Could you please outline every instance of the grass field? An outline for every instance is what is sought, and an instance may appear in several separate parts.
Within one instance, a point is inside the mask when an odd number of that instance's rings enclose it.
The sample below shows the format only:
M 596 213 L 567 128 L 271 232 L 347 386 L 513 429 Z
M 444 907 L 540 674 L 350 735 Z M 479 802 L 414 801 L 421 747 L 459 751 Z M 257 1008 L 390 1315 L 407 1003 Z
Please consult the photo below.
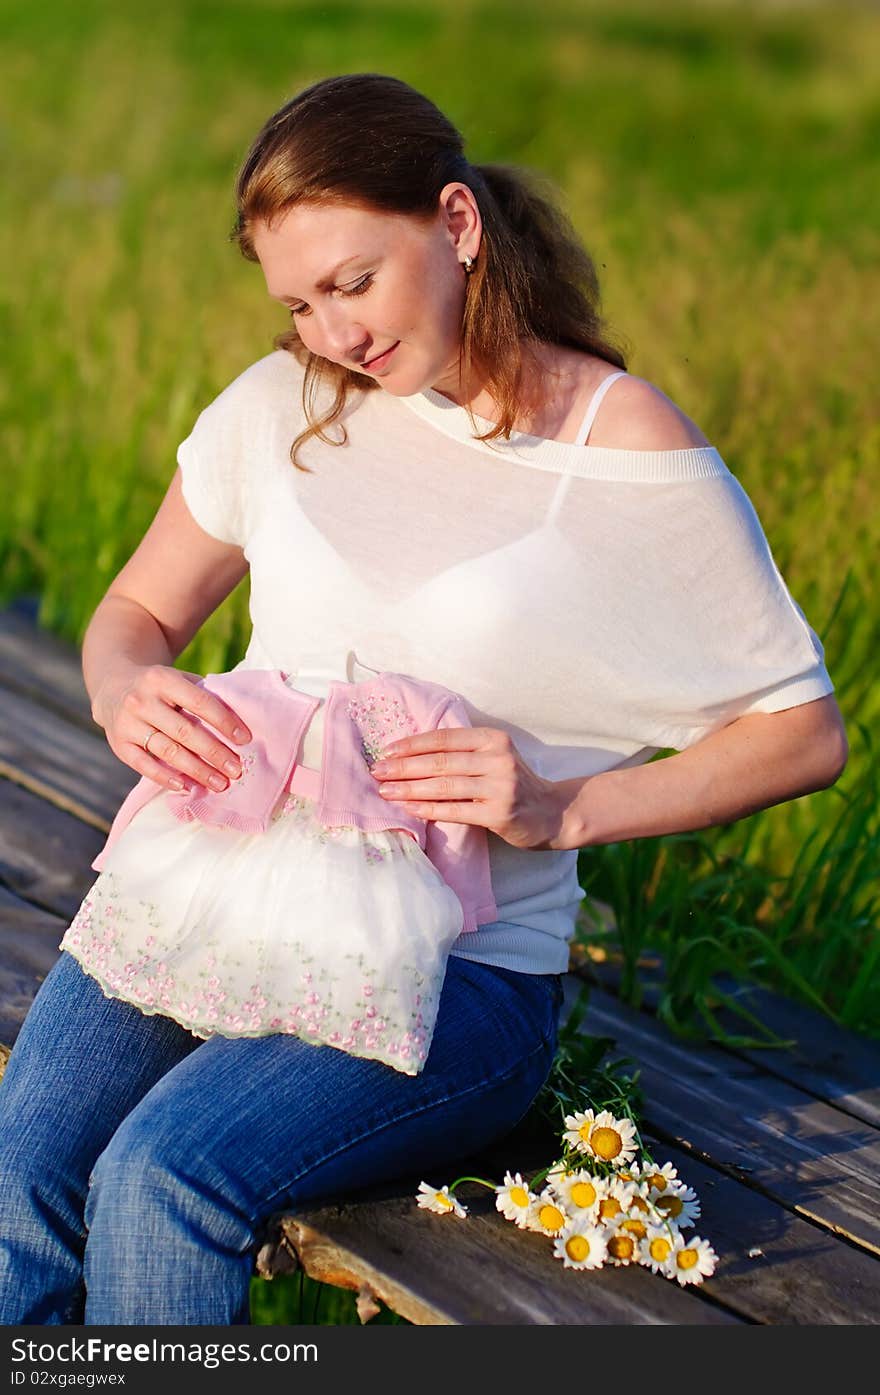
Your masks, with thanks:
M 3 55 L 2 326 L 9 368 L 2 388 L 3 455 L 8 486 L 0 519 L 0 601 L 39 594 L 41 622 L 77 641 L 107 584 L 138 542 L 174 469 L 174 451 L 203 405 L 245 366 L 270 348 L 284 314 L 267 300 L 261 276 L 228 245 L 234 171 L 259 123 L 294 90 L 333 71 L 390 71 L 428 92 L 470 136 L 469 155 L 530 165 L 550 176 L 600 267 L 606 315 L 631 347 L 631 370 L 658 384 L 699 424 L 752 496 L 784 576 L 821 637 L 851 738 L 851 763 L 837 787 L 701 837 L 645 841 L 581 855 L 590 890 L 616 904 L 630 966 L 648 944 L 669 956 L 672 1016 L 705 1025 L 713 966 L 762 979 L 824 1006 L 861 1031 L 880 1032 L 876 922 L 878 753 L 871 739 L 880 704 L 872 677 L 880 625 L 870 559 L 878 550 L 876 351 L 880 326 L 880 14 L 870 5 L 574 3 L 287 3 L 277 0 L 157 0 L 145 14 L 134 2 L 25 5 L 2 2 Z M 217 670 L 241 655 L 248 628 L 244 587 L 216 614 L 180 661 L 186 669 Z

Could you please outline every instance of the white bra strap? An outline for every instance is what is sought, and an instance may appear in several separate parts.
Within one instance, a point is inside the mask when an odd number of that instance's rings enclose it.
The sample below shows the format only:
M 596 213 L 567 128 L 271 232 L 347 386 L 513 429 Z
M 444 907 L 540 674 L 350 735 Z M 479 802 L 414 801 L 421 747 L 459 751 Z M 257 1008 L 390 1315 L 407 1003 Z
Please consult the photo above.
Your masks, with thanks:
M 565 474 L 560 477 L 552 496 L 544 518 L 544 526 L 550 526 L 554 525 L 561 509 L 562 504 L 570 486 L 573 477 L 569 474 Z
M 627 374 L 624 370 L 619 370 L 605 377 L 592 396 L 585 415 L 575 439 L 574 444 L 579 445 L 585 445 L 589 436 L 596 414 L 607 390 L 616 379 Z

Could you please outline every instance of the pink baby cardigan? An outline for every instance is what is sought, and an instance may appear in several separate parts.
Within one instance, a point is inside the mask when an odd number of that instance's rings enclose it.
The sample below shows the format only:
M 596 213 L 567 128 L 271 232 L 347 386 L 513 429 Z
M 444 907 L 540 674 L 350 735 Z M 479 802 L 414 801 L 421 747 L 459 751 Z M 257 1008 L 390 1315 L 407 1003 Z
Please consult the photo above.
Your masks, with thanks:
M 194 819 L 251 833 L 267 830 L 276 804 L 289 785 L 316 798 L 315 817 L 326 826 L 351 825 L 367 831 L 400 829 L 412 835 L 462 903 L 465 933 L 499 918 L 491 884 L 486 829 L 473 825 L 424 820 L 381 795 L 371 769 L 382 748 L 401 736 L 442 728 L 471 725 L 461 696 L 439 685 L 385 671 L 363 682 L 330 682 L 324 711 L 323 756 L 319 773 L 295 765 L 306 729 L 320 700 L 286 685 L 279 670 L 236 669 L 226 673 L 208 675 L 198 683 L 227 703 L 251 730 L 253 741 L 238 749 L 243 773 L 220 792 L 201 785 L 177 795 L 146 776 L 135 785 L 118 810 L 105 843 L 91 867 L 101 872 L 106 854 L 136 813 L 153 798 L 164 791 L 169 809 L 184 822 Z M 202 724 L 216 736 L 221 734 L 207 722 Z

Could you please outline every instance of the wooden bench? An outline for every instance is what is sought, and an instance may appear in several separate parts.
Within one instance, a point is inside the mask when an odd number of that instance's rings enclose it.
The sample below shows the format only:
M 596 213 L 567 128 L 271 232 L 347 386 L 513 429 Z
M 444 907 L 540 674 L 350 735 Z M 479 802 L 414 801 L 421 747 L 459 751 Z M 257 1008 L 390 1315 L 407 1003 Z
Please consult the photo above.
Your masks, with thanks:
M 783 1036 L 798 1039 L 795 1048 L 769 1051 L 731 1050 L 676 1040 L 647 1010 L 638 1013 L 621 1004 L 608 981 L 592 988 L 583 1030 L 615 1038 L 617 1054 L 632 1057 L 642 1071 L 645 1131 L 699 1193 L 703 1212 L 698 1228 L 720 1253 L 718 1272 L 699 1289 L 682 1289 L 637 1267 L 573 1274 L 556 1261 L 546 1238 L 518 1230 L 496 1213 L 490 1193 L 470 1184 L 459 1192 L 472 1212 L 465 1223 L 443 1220 L 415 1206 L 418 1177 L 294 1215 L 280 1215 L 256 1262 L 264 1278 L 301 1266 L 314 1279 L 357 1290 L 364 1318 L 378 1299 L 412 1323 L 427 1325 L 594 1324 L 874 1324 L 880 1317 L 880 1045 L 843 1031 L 817 1015 L 762 991 L 750 990 L 751 1005 Z M 0 1041 L 8 1052 L 38 985 L 56 958 L 62 933 L 94 877 L 90 866 L 119 804 L 137 777 L 115 759 L 91 718 L 76 651 L 37 630 L 26 610 L 0 613 Z M 526 1171 L 550 1161 L 545 1142 L 525 1126 L 491 1151 L 432 1181 L 439 1184 L 467 1171 L 500 1179 L 507 1167 Z M 565 978 L 568 1007 L 579 992 L 584 968 Z

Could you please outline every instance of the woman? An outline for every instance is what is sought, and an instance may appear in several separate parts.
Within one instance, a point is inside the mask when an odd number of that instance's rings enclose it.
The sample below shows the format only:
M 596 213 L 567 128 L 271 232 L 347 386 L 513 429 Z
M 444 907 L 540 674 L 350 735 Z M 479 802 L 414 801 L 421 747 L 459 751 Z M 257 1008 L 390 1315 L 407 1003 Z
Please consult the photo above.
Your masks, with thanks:
M 153 525 L 98 607 L 83 643 L 83 667 L 94 715 L 119 759 L 170 790 L 194 783 L 222 789 L 241 775 L 241 715 L 172 664 L 212 611 L 250 570 L 253 634 L 240 668 L 279 668 L 316 685 L 389 669 L 444 685 L 464 698 L 471 724 L 406 736 L 372 769 L 382 794 L 421 818 L 486 829 L 498 918 L 452 946 L 428 1063 L 417 1077 L 285 1034 L 198 1041 L 176 1021 L 109 995 L 65 952 L 45 980 L 21 1031 L 0 1090 L 0 1315 L 5 1322 L 246 1324 L 254 1254 L 274 1214 L 399 1175 L 430 1175 L 504 1134 L 525 1114 L 553 1060 L 560 984 L 578 903 L 577 848 L 712 826 L 832 784 L 846 764 L 846 738 L 819 641 L 784 586 L 747 497 L 697 427 L 652 384 L 632 376 L 602 327 L 594 268 L 566 222 L 522 173 L 468 163 L 458 133 L 428 100 L 394 78 L 355 74 L 315 84 L 269 119 L 239 173 L 236 239 L 294 322 L 275 352 L 246 369 L 199 417 Z

